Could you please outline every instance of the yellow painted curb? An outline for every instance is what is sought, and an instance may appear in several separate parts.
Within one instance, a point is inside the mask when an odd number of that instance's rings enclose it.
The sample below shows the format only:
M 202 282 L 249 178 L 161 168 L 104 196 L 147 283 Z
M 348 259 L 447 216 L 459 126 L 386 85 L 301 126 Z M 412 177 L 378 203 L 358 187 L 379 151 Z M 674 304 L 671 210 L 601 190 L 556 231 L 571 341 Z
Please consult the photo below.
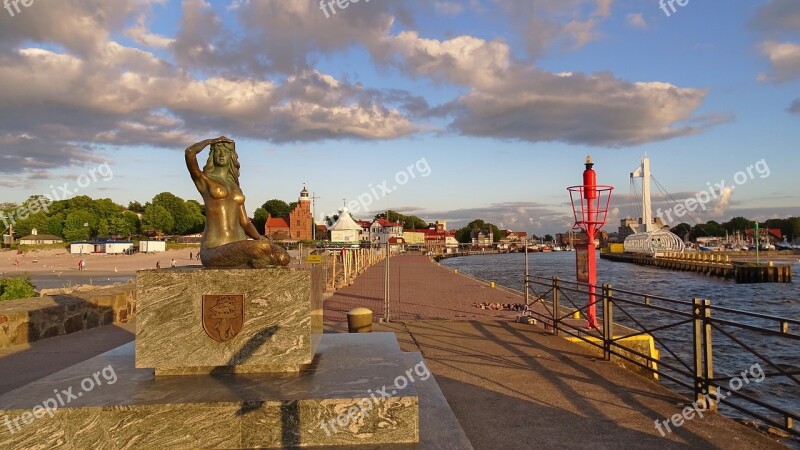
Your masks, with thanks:
M 654 340 L 652 336 L 648 334 L 644 334 L 615 341 L 616 347 L 616 351 L 625 353 L 624 347 L 630 348 L 640 353 L 648 354 L 654 361 L 647 361 L 643 358 L 634 354 L 625 355 L 633 359 L 639 361 L 655 371 L 658 367 L 656 362 L 659 358 L 659 351 L 655 347 Z M 566 340 L 580 345 L 594 354 L 597 354 L 602 357 L 603 353 L 602 349 L 589 344 L 585 341 L 590 341 L 602 346 L 602 339 L 585 335 L 583 339 L 571 336 L 565 336 Z M 620 364 L 627 369 L 647 377 L 652 376 L 655 381 L 659 379 L 658 373 L 644 368 L 622 358 L 612 355 L 612 359 Z

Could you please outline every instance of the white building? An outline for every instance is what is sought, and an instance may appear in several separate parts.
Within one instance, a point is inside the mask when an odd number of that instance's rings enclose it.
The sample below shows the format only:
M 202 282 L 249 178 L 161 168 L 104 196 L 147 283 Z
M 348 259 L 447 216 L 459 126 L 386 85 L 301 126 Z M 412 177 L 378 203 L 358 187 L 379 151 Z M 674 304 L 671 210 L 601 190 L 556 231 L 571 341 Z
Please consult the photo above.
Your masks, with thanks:
M 72 242 L 70 245 L 70 254 L 92 254 L 95 250 L 95 245 L 91 243 L 87 242 Z
M 385 219 L 376 219 L 370 226 L 370 242 L 384 245 L 392 238 L 403 238 L 403 227 L 401 223 L 390 222 Z
M 133 242 L 129 241 L 109 241 L 104 243 L 105 251 L 106 254 L 120 254 L 129 252 L 133 246 Z
M 166 241 L 140 241 L 140 246 L 139 251 L 142 252 L 147 253 L 166 252 Z
M 340 214 L 338 220 L 329 228 L 330 234 L 330 239 L 332 243 L 346 245 L 353 245 L 358 246 L 360 242 L 360 235 L 362 228 L 359 224 L 355 222 L 349 213 L 348 209 L 345 207 L 340 210 Z

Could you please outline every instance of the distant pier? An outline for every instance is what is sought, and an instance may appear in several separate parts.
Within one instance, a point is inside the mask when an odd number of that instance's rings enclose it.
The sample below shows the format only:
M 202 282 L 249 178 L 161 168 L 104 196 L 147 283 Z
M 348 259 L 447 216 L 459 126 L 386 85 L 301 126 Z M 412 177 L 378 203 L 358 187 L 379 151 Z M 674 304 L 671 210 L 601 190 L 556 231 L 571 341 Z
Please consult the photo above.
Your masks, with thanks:
M 695 272 L 726 279 L 731 279 L 739 283 L 792 283 L 792 265 L 777 265 L 771 262 L 758 264 L 750 262 L 732 261 L 730 256 L 719 253 L 667 253 L 657 256 L 628 253 L 601 253 L 600 257 L 611 261 L 632 263 L 645 266 L 650 266 L 672 270 Z

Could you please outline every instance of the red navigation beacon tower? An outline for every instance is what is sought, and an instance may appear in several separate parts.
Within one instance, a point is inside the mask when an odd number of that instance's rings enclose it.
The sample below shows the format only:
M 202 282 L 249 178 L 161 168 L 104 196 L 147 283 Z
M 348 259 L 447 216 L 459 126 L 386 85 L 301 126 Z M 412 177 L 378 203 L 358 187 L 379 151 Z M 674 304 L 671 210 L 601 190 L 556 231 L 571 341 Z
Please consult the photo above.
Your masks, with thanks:
M 587 240 L 575 245 L 576 253 L 576 272 L 578 281 L 588 284 L 589 301 L 587 312 L 587 329 L 598 329 L 596 314 L 596 259 L 595 236 L 606 222 L 613 186 L 603 185 L 596 185 L 596 173 L 593 169 L 593 162 L 591 156 L 587 156 L 583 176 L 583 185 L 569 187 L 568 190 L 570 194 L 575 223 L 573 228 L 582 230 L 587 235 Z

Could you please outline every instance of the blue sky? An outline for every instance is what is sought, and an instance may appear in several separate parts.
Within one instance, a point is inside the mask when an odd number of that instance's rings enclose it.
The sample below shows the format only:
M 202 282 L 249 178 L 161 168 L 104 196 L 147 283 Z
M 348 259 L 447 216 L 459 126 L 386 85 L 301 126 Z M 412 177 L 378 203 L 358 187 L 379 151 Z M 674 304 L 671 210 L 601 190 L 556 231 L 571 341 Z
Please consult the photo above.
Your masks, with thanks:
M 743 170 L 757 162 L 769 166 L 769 177 L 756 176 L 717 199 L 695 217 L 722 221 L 738 215 L 762 219 L 800 215 L 797 175 L 800 109 L 800 1 L 692 1 L 667 17 L 656 0 L 558 0 L 378 1 L 353 3 L 326 19 L 317 2 L 275 0 L 223 2 L 139 0 L 89 1 L 78 4 L 34 2 L 29 8 L 0 10 L 0 132 L 2 201 L 18 201 L 75 180 L 107 161 L 115 176 L 76 190 L 124 204 L 132 200 L 147 201 L 162 190 L 199 200 L 184 167 L 182 151 L 189 143 L 223 134 L 235 139 L 243 168 L 241 182 L 251 211 L 271 197 L 294 201 L 305 183 L 318 197 L 317 216 L 333 213 L 347 201 L 370 197 L 370 210 L 355 214 L 366 219 L 387 207 L 430 220 L 447 219 L 451 228 L 481 217 L 503 227 L 540 234 L 564 231 L 571 223 L 566 187 L 580 182 L 585 155 L 593 155 L 600 182 L 616 186 L 611 228 L 629 212 L 629 174 L 647 153 L 655 176 L 679 202 Z M 410 165 L 419 175 L 400 185 L 395 177 Z M 393 193 L 375 199 L 372 188 L 385 182 Z

